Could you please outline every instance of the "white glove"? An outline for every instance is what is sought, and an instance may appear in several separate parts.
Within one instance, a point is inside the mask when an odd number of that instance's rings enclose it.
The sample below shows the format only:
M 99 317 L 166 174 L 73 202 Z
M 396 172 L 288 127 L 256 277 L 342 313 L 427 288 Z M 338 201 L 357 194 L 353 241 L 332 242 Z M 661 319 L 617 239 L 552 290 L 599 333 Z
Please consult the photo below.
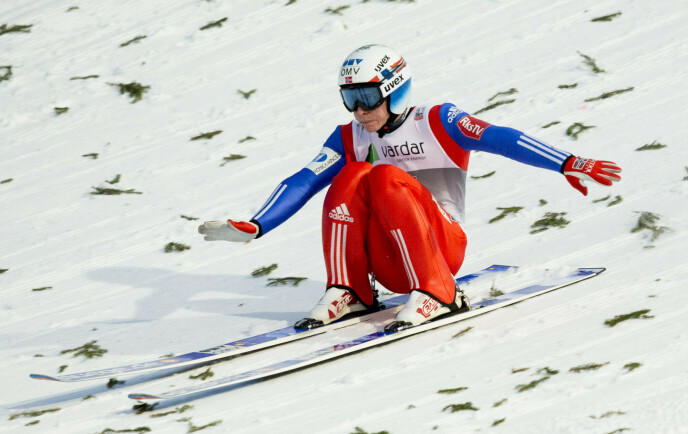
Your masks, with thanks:
M 259 230 L 256 224 L 249 222 L 235 222 L 229 219 L 227 222 L 217 221 L 207 221 L 198 227 L 198 232 L 205 235 L 204 240 L 209 241 L 215 241 L 222 240 L 236 242 L 247 242 L 256 238 L 259 234 Z

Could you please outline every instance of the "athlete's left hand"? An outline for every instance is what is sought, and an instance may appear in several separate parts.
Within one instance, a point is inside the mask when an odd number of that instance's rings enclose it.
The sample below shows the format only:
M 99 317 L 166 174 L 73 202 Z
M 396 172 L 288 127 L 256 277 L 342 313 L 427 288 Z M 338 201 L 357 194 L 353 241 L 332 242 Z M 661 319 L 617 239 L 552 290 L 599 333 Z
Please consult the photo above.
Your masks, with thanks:
M 197 228 L 199 233 L 205 235 L 204 239 L 207 241 L 216 241 L 221 240 L 235 242 L 248 242 L 256 238 L 259 233 L 259 228 L 255 223 L 242 221 L 238 222 L 228 220 L 227 222 L 219 221 L 207 221 Z
M 584 195 L 587 196 L 588 188 L 584 185 L 584 181 L 592 181 L 606 186 L 610 186 L 621 179 L 618 174 L 623 170 L 616 164 L 610 161 L 601 161 L 573 156 L 572 154 L 564 163 L 561 170 L 570 184 Z

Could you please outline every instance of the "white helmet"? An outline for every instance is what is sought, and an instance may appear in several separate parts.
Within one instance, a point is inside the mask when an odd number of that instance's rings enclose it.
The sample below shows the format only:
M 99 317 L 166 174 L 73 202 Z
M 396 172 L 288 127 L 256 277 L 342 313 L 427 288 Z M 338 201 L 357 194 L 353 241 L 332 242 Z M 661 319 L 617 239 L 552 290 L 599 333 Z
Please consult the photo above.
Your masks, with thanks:
M 378 107 L 388 98 L 390 113 L 398 115 L 403 113 L 409 104 L 411 85 L 411 71 L 403 57 L 397 51 L 382 45 L 367 45 L 357 49 L 347 56 L 340 69 L 338 82 L 345 107 L 352 113 L 359 106 L 364 109 L 371 110 Z

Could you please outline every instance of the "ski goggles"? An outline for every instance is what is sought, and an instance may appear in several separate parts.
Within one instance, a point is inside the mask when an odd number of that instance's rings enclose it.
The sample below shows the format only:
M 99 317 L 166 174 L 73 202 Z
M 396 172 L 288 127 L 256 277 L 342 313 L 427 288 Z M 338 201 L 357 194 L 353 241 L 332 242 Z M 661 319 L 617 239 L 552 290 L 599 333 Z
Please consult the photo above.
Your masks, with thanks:
M 373 110 L 382 105 L 385 99 L 382 95 L 379 85 L 360 85 L 356 86 L 351 86 L 341 87 L 340 91 L 345 107 L 349 112 L 353 112 L 359 107 L 365 110 Z

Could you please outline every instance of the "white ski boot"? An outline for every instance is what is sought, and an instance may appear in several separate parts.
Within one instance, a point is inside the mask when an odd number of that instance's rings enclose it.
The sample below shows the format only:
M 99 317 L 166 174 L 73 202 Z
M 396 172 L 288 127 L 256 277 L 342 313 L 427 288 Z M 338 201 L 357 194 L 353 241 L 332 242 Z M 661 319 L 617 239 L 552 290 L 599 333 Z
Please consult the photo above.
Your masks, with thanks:
M 464 312 L 471 309 L 470 301 L 466 295 L 457 287 L 457 293 L 454 301 L 450 306 L 445 306 L 436 299 L 423 291 L 414 290 L 410 292 L 408 301 L 397 315 L 396 320 L 386 326 L 384 331 L 397 331 L 424 323 L 444 315 Z
M 359 301 L 350 291 L 336 287 L 332 287 L 327 290 L 325 294 L 310 312 L 308 317 L 302 319 L 296 322 L 294 327 L 298 329 L 310 329 L 327 324 L 339 319 L 348 314 L 367 310 L 368 308 Z

